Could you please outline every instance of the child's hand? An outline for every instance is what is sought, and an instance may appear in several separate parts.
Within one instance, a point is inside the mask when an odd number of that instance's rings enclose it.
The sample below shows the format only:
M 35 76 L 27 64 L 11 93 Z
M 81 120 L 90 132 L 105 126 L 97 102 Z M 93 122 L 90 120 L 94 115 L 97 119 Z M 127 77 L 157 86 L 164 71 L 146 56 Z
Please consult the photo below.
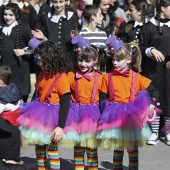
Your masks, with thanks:
M 148 108 L 149 113 L 147 117 L 147 121 L 150 122 L 154 121 L 154 119 L 155 119 L 157 115 L 155 110 L 155 106 L 152 104 L 150 104 L 150 106 Z
M 138 45 L 139 41 L 138 39 L 135 40 L 130 43 L 130 44 L 134 45 Z
M 42 31 L 38 29 L 34 30 L 31 31 L 33 36 L 38 39 L 45 40 L 45 37 Z
M 17 57 L 24 55 L 25 55 L 25 50 L 23 49 L 14 49 L 14 52 Z
M 70 32 L 71 40 L 77 33 L 78 35 L 78 31 L 76 27 L 75 29 Z
M 52 141 L 56 143 L 62 139 L 63 129 L 59 127 L 55 128 L 52 135 L 53 135 L 53 137 Z
M 156 60 L 156 61 L 161 62 L 165 60 L 165 58 L 163 54 L 159 51 L 154 48 L 152 50 L 151 48 L 151 53 L 152 53 Z
M 148 109 L 149 113 L 152 114 L 154 113 L 155 106 L 152 104 L 151 103 Z

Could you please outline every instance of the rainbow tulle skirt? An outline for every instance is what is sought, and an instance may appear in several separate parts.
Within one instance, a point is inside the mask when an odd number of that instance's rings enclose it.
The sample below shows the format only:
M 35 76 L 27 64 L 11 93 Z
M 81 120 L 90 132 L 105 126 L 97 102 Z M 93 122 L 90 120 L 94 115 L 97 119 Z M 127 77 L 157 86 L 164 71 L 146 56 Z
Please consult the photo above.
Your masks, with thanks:
M 21 115 L 17 120 L 20 125 L 19 129 L 20 129 L 22 134 L 24 138 L 24 143 L 27 144 L 41 144 L 39 145 L 47 144 L 51 143 L 53 130 L 58 126 L 59 118 L 59 111 L 60 105 L 58 104 L 55 105 L 41 102 L 35 100 L 29 103 L 24 104 L 24 105 L 21 109 Z
M 71 147 L 78 146 L 85 147 L 94 148 L 98 147 L 98 141 L 96 138 L 98 121 L 100 116 L 99 103 L 89 104 L 78 104 L 71 101 L 70 103 L 70 107 L 69 112 L 64 130 L 64 136 L 62 142 L 61 140 L 61 145 L 64 147 Z
M 133 149 L 134 145 L 143 146 L 145 145 L 147 139 L 150 137 L 151 133 L 149 126 L 147 124 L 148 108 L 151 102 L 149 94 L 146 90 L 142 90 L 137 93 L 136 98 L 133 102 L 127 103 L 121 103 L 111 102 L 105 99 L 102 103 L 102 110 L 103 108 L 102 114 L 99 121 L 98 128 L 97 138 L 99 139 L 104 150 L 105 149 L 120 149 L 124 148 L 129 150 Z

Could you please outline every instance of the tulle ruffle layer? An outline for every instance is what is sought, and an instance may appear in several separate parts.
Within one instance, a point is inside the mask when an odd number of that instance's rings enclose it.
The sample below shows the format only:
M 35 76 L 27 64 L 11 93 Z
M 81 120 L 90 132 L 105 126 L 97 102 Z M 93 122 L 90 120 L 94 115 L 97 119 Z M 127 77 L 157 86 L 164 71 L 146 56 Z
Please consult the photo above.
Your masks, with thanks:
M 19 127 L 24 138 L 25 143 L 28 144 L 47 144 L 51 143 L 52 135 L 53 130 L 58 126 L 59 118 L 59 111 L 60 105 L 58 104 L 54 105 L 37 101 L 32 101 L 32 102 L 25 104 L 21 109 L 21 115 L 17 120 L 20 125 L 20 127 Z
M 98 103 L 92 104 L 81 104 L 73 103 L 71 100 L 70 105 L 70 107 L 69 112 L 64 130 L 65 138 L 61 141 L 62 146 L 67 147 L 73 147 L 73 145 L 70 145 L 70 140 L 72 144 L 77 145 L 84 147 L 95 148 L 98 146 L 98 142 L 96 139 L 97 129 L 98 121 L 100 116 L 99 105 Z M 76 137 L 77 138 L 73 139 L 72 134 L 73 132 L 75 136 L 76 135 Z M 77 139 L 79 140 L 74 140 Z
M 147 121 L 147 117 L 149 113 L 148 111 L 148 107 L 151 101 L 150 102 L 150 97 L 147 91 L 143 90 L 138 92 L 135 100 L 131 103 L 116 103 L 110 102 L 106 100 L 102 103 L 102 107 L 103 111 L 99 121 L 97 138 L 100 139 L 103 148 L 106 149 L 121 148 L 132 149 L 136 143 L 140 146 L 144 146 L 145 142 L 151 133 L 149 126 L 145 127 L 145 125 Z M 140 133 L 143 132 L 144 130 L 144 133 Z

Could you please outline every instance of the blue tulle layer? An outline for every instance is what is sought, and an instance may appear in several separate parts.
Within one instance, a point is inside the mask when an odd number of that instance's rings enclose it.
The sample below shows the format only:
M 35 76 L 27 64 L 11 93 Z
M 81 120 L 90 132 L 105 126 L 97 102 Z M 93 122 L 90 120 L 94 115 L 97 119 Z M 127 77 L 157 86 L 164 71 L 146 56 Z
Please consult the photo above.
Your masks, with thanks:
M 103 148 L 106 149 L 121 148 L 132 149 L 136 143 L 138 146 L 143 146 L 148 138 L 151 134 L 150 128 L 146 125 L 146 118 L 149 113 L 148 112 L 148 107 L 151 101 L 150 96 L 148 92 L 144 90 L 142 90 L 137 93 L 136 98 L 134 102 L 128 103 L 118 103 L 110 102 L 107 100 L 103 101 L 102 107 L 103 111 L 99 121 L 97 138 L 100 139 Z
M 66 137 L 65 140 L 62 141 L 62 145 L 65 147 L 71 147 L 74 145 L 78 145 L 84 147 L 88 147 L 93 148 L 98 146 L 98 143 L 96 139 L 97 129 L 98 122 L 100 115 L 99 105 L 98 103 L 90 104 L 80 104 L 74 103 L 71 101 L 70 105 L 69 114 L 67 118 L 66 124 L 64 129 L 64 133 Z M 73 137 L 69 134 L 73 134 L 72 133 L 76 134 L 76 140 L 72 138 Z M 72 146 L 70 143 L 73 141 Z M 77 137 L 78 134 L 78 139 Z

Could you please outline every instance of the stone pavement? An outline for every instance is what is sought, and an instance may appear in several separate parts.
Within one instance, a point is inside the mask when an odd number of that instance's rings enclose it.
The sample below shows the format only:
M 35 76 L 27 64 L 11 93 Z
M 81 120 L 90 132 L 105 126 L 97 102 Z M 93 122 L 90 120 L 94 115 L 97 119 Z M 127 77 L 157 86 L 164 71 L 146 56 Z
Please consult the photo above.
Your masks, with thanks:
M 170 170 L 170 146 L 168 146 L 164 143 L 163 138 L 161 138 L 159 143 L 155 146 L 148 146 L 148 145 L 144 147 L 139 149 L 139 170 Z M 73 149 L 68 149 L 59 147 L 59 153 L 61 161 L 61 170 L 74 170 L 73 155 Z M 26 166 L 28 170 L 37 170 L 36 166 L 36 162 L 34 150 L 34 146 L 24 146 L 24 151 L 22 155 L 21 156 L 21 160 Z M 113 169 L 112 163 L 113 152 L 111 151 L 104 151 L 100 148 L 98 149 L 99 163 L 99 170 L 109 170 Z M 124 170 L 128 170 L 128 157 L 127 152 L 125 152 L 124 157 Z M 87 167 L 84 169 L 87 170 Z

